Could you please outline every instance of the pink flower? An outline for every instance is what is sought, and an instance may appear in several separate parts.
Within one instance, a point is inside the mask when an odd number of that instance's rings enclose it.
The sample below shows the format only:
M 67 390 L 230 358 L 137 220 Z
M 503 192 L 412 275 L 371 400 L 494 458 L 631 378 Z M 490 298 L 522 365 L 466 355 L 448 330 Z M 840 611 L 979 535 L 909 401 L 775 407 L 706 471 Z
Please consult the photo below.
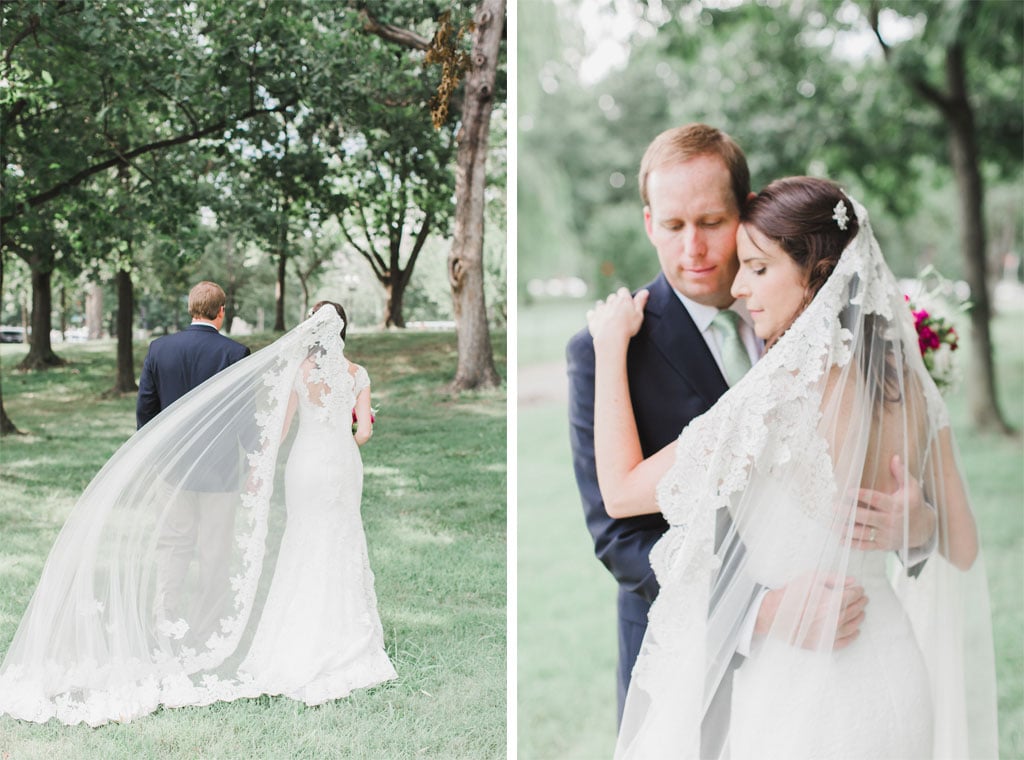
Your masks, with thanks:
M 905 294 L 904 299 L 913 318 L 915 330 L 917 334 L 919 349 L 926 369 L 940 389 L 947 389 L 956 381 L 955 366 L 948 352 L 941 352 L 942 344 L 948 345 L 951 352 L 957 350 L 959 341 L 957 333 L 949 319 L 940 315 L 932 315 L 926 308 L 919 309 L 910 296 Z M 937 273 L 929 267 L 922 276 L 933 276 Z M 937 288 L 930 293 L 926 293 L 924 297 L 930 297 L 940 292 Z M 966 308 L 967 303 L 960 303 L 960 312 Z M 940 281 L 944 282 L 943 278 L 939 277 Z

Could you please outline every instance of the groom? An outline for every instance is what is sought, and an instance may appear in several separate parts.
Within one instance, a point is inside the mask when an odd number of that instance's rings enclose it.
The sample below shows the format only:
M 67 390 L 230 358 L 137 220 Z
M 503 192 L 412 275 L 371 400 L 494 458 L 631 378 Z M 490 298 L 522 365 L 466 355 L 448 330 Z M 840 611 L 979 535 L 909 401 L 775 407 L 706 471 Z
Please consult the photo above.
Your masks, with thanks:
M 646 233 L 657 253 L 661 274 L 645 287 L 650 293 L 639 333 L 631 340 L 627 360 L 630 394 L 643 453 L 646 458 L 673 441 L 691 420 L 708 410 L 727 389 L 763 351 L 743 304 L 734 300 L 729 291 L 738 268 L 735 240 L 740 209 L 750 194 L 749 172 L 744 154 L 728 135 L 708 125 L 693 124 L 664 131 L 649 145 L 641 163 L 639 179 Z M 620 721 L 630 678 L 646 628 L 649 608 L 659 591 L 650 565 L 648 552 L 669 527 L 660 513 L 616 520 L 607 515 L 598 486 L 594 458 L 593 421 L 594 399 L 594 352 L 591 338 L 586 328 L 575 335 L 568 344 L 570 438 L 575 474 L 596 554 L 618 581 L 618 713 Z M 734 657 L 733 668 L 740 665 L 754 635 L 769 629 L 780 592 L 764 590 L 752 600 L 741 642 L 741 653 Z M 841 626 L 834 646 L 841 647 L 857 635 L 866 598 L 856 587 L 840 613 Z M 727 723 L 733 669 L 729 668 L 706 714 L 718 714 L 718 726 Z M 903 507 L 903 493 L 872 495 L 875 509 L 894 514 Z M 909 519 L 912 525 L 925 519 L 920 492 L 916 488 L 910 492 Z M 702 755 L 717 755 L 717 737 L 703 736 Z M 734 328 L 722 324 L 719 312 L 734 312 Z M 727 515 L 719 513 L 719 537 L 727 531 Z M 894 518 L 902 528 L 901 513 Z
M 183 489 L 168 495 L 171 503 L 165 510 L 157 541 L 156 611 L 158 623 L 173 628 L 175 621 L 189 613 L 181 608 L 182 588 L 196 550 L 204 577 L 215 581 L 200 591 L 199 607 L 192 619 L 193 633 L 202 636 L 215 620 L 209 619 L 223 609 L 229 589 L 228 574 L 235 505 L 230 484 L 206 481 L 194 483 L 185 478 Z M 158 338 L 151 343 L 141 373 L 136 411 L 138 428 L 142 428 L 163 410 L 222 370 L 250 354 L 249 348 L 220 334 L 225 312 L 226 294 L 217 283 L 205 281 L 195 285 L 189 293 L 188 306 L 192 322 L 186 330 Z M 235 452 L 218 443 L 204 447 L 202 452 L 185 451 L 183 466 L 200 457 L 217 465 L 205 468 L 209 472 L 232 473 Z

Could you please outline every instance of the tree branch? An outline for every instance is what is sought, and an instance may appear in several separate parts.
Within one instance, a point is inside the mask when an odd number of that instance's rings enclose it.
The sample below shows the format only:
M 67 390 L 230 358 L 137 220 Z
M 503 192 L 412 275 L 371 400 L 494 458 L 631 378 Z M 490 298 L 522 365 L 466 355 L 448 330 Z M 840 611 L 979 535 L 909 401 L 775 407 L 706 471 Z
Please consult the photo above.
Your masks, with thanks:
M 174 104 L 184 113 L 194 130 L 199 128 L 199 121 L 185 102 L 173 96 L 152 84 L 146 84 L 145 87 Z
M 5 72 L 10 69 L 10 60 L 14 49 L 26 38 L 31 35 L 33 36 L 39 31 L 40 25 L 40 15 L 33 13 L 29 15 L 28 25 L 17 35 L 13 39 L 6 49 L 3 55 L 3 61 L 5 65 Z M 72 13 L 77 13 L 81 11 L 83 6 L 79 5 L 68 7 L 68 0 L 57 0 L 56 5 L 58 17 Z M 0 2 L 0 6 L 7 3 Z
M 14 210 L 0 218 L 0 224 L 7 224 L 28 210 L 52 200 L 96 174 L 119 164 L 130 163 L 130 159 L 169 147 L 194 141 L 223 130 L 231 123 L 237 123 L 255 117 L 286 110 L 295 103 L 291 101 L 269 109 L 249 109 L 233 119 L 223 119 L 207 127 L 174 137 L 146 144 L 127 152 L 120 153 L 111 158 L 86 168 L 69 178 L 44 191 L 16 204 Z
M 339 220 L 339 226 L 344 236 L 356 251 L 362 255 L 369 263 L 379 281 L 384 282 L 386 268 L 384 262 L 374 250 L 366 251 L 361 248 L 354 240 L 343 223 Z
M 390 246 L 390 255 L 392 263 L 392 268 L 399 277 L 403 272 L 400 261 L 401 247 L 401 242 L 404 235 L 404 225 L 408 207 L 404 203 L 398 211 L 397 221 L 389 226 L 388 234 Z
M 40 22 L 40 18 L 38 14 L 33 13 L 29 15 L 28 23 L 22 31 L 15 36 L 7 47 L 3 56 L 3 60 L 5 67 L 5 73 L 10 69 L 11 63 L 11 58 L 14 48 L 27 38 L 32 35 L 38 30 Z
M 122 159 L 121 165 L 133 168 L 140 174 L 148 180 L 155 186 L 157 184 L 155 180 L 135 163 L 134 159 L 126 157 L 120 149 L 114 137 L 105 130 L 103 136 L 105 141 L 113 152 Z
M 424 219 L 416 238 L 412 252 L 404 270 L 400 273 L 404 284 L 407 284 L 411 277 L 417 258 L 425 243 L 429 235 L 430 227 L 433 220 L 433 211 L 426 211 Z
M 950 116 L 954 107 L 952 99 L 921 77 L 911 75 L 901 70 L 893 61 L 893 48 L 887 44 L 880 32 L 880 7 L 877 0 L 873 0 L 869 6 L 868 19 L 872 30 L 882 49 L 884 57 L 888 63 L 893 64 L 899 74 L 917 94 L 934 105 L 945 115 Z
M 868 17 L 869 24 L 873 32 L 881 47 L 884 56 L 887 62 L 891 60 L 892 49 L 885 41 L 880 32 L 880 25 L 879 21 L 880 13 L 880 7 L 878 1 L 874 0 L 869 4 Z
M 390 271 L 383 259 L 372 245 L 372 241 L 368 231 L 371 228 L 366 217 L 363 207 L 359 204 L 358 208 L 363 224 L 364 233 L 371 248 L 371 251 L 382 273 Z
M 380 22 L 364 8 L 358 12 L 363 21 L 364 30 L 387 40 L 408 48 L 426 51 L 430 46 L 432 40 L 412 31 L 403 29 L 392 25 Z

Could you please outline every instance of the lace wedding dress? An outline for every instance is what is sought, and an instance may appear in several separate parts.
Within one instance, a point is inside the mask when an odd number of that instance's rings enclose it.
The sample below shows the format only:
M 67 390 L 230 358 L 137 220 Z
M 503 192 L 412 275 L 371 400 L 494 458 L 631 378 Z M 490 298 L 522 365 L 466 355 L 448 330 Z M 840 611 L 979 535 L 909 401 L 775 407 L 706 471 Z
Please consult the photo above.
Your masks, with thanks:
M 825 666 L 818 662 L 820 655 L 770 637 L 756 643 L 752 653 L 734 673 L 730 758 L 932 758 L 932 708 L 927 669 L 910 622 L 888 578 L 888 558 L 884 552 L 851 551 L 845 571 L 862 585 L 870 603 L 856 642 L 832 654 Z M 771 517 L 754 526 L 739 525 L 740 537 L 747 531 L 766 540 L 755 540 L 748 546 L 748 572 L 757 584 L 771 588 L 782 588 L 815 571 L 820 550 L 831 538 L 831 529 L 821 504 L 803 503 L 787 482 L 779 484 L 768 496 L 776 506 Z
M 352 689 L 375 685 L 397 676 L 385 652 L 360 511 L 362 484 L 362 461 L 354 438 L 337 417 L 349 419 L 353 401 L 370 383 L 365 369 L 357 368 L 351 389 L 333 409 L 328 407 L 309 366 L 297 376 L 294 388 L 297 398 L 299 429 L 286 464 L 285 483 L 287 519 L 271 587 L 250 650 L 239 670 L 250 677 L 259 693 L 283 694 L 311 705 L 346 696 Z
M 813 300 L 746 376 L 680 434 L 674 463 L 659 485 L 656 497 L 670 528 L 649 555 L 660 586 L 627 697 L 616 750 L 616 758 L 727 758 L 731 760 L 838 760 L 842 758 L 993 758 L 997 756 L 993 651 L 988 596 L 982 557 L 953 563 L 954 549 L 974 528 L 945 406 L 922 362 L 912 319 L 893 275 L 884 262 L 863 207 L 854 203 L 860 229 Z M 937 517 L 937 545 L 919 572 L 908 572 L 911 543 L 906 525 L 895 549 L 864 551 L 852 542 L 859 488 L 894 492 L 889 466 L 894 453 L 918 482 Z M 848 578 L 864 587 L 868 602 L 858 639 L 833 652 L 843 588 Z M 781 599 L 770 632 L 755 637 L 748 657 L 740 656 L 752 605 L 767 588 L 780 591 Z
M 0 668 L 0 713 L 39 723 L 55 718 L 67 724 L 127 721 L 158 709 L 273 694 L 317 704 L 396 677 L 385 650 L 360 514 L 363 466 L 350 429 L 356 395 L 369 384 L 365 371 L 349 372 L 337 311 L 325 307 L 268 347 L 224 370 L 165 410 L 124 444 L 90 483 L 72 510 L 46 562 L 39 583 Z M 182 505 L 200 504 L 198 535 L 184 544 L 171 528 Z

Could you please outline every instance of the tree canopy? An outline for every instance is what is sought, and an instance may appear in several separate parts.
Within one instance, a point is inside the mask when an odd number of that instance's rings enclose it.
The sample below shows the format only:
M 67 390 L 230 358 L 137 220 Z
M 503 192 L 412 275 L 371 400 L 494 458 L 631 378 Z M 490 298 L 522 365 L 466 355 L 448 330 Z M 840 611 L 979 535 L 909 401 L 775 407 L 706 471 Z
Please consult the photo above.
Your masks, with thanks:
M 0 156 L 4 169 L 0 209 L 0 255 L 8 272 L 15 256 L 32 286 L 32 343 L 27 367 L 59 362 L 50 345 L 52 277 L 119 278 L 120 312 L 130 318 L 117 328 L 128 344 L 126 377 L 131 377 L 131 312 L 166 320 L 180 310 L 161 305 L 187 277 L 222 273 L 231 292 L 231 314 L 245 308 L 247 320 L 261 324 L 265 300 L 241 292 L 255 283 L 273 288 L 274 330 L 287 329 L 299 313 L 287 300 L 301 286 L 303 303 L 329 265 L 347 267 L 346 283 L 372 284 L 374 274 L 390 292 L 384 321 L 402 325 L 401 292 L 409 285 L 418 253 L 430 236 L 448 236 L 454 207 L 454 138 L 459 122 L 462 90 L 444 92 L 445 68 L 428 53 L 441 31 L 451 25 L 467 28 L 475 5 L 427 1 L 323 3 L 318 0 L 212 0 L 200 4 L 150 0 L 98 4 L 71 0 L 12 0 L 1 5 L 4 42 L 0 71 Z M 359 268 L 352 262 L 366 247 L 356 245 L 357 236 L 388 252 Z M 451 107 L 435 128 L 440 89 Z M 332 240 L 333 250 L 310 247 L 309 240 Z M 349 211 L 374 207 L 353 225 Z M 253 267 L 275 270 L 272 277 L 250 275 Z M 337 224 L 330 234 L 321 229 L 333 219 Z M 454 42 L 468 52 L 468 37 Z
M 526 294 L 528 279 L 578 274 L 602 293 L 621 285 L 639 286 L 657 272 L 657 262 L 644 235 L 636 183 L 639 161 L 648 142 L 665 128 L 701 120 L 731 133 L 747 154 L 755 190 L 780 176 L 809 174 L 837 179 L 870 209 L 875 230 L 897 275 L 911 278 L 928 263 L 971 285 L 972 310 L 972 412 L 979 425 L 1004 429 L 995 401 L 988 329 L 990 272 L 999 271 L 1009 245 L 1019 251 L 1024 218 L 1024 113 L 1021 109 L 1024 68 L 1024 4 L 993 1 L 958 3 L 815 0 L 794 4 L 775 2 L 706 3 L 695 1 L 671 4 L 633 2 L 590 4 L 582 15 L 572 3 L 545 3 L 525 21 L 520 63 L 519 294 Z M 591 65 L 610 49 L 623 52 L 624 63 L 593 76 Z M 986 188 L 1002 213 L 985 215 Z

